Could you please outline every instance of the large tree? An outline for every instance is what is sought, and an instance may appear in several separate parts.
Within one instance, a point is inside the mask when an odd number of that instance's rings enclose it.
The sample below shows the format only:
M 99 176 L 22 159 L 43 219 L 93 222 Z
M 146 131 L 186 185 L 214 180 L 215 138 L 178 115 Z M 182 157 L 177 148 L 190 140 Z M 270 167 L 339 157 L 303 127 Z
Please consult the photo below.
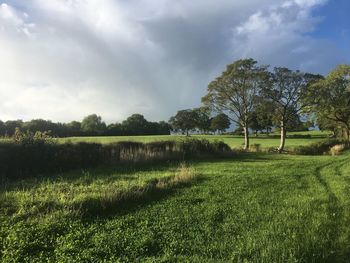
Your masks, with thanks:
M 252 59 L 243 59 L 237 61 L 230 65 L 228 65 L 226 71 L 208 85 L 208 94 L 201 99 L 204 105 L 211 107 L 214 111 L 227 113 L 231 121 L 243 127 L 245 139 L 244 149 L 249 149 L 249 124 L 256 101 L 257 96 L 267 80 L 268 75 L 266 66 L 258 66 L 256 61 Z
M 278 150 L 280 153 L 284 151 L 286 136 L 288 128 L 288 124 L 295 119 L 295 116 L 299 114 L 310 105 L 304 98 L 308 95 L 310 85 L 321 77 L 318 75 L 314 75 L 297 71 L 293 71 L 287 68 L 275 68 L 271 75 L 270 85 L 265 86 L 263 93 L 267 99 L 269 99 L 275 108 L 275 119 L 277 119 L 277 125 L 280 129 L 281 136 L 280 143 Z
M 329 126 L 342 129 L 347 140 L 350 140 L 350 65 L 339 65 L 337 68 L 330 72 L 326 78 L 319 80 L 316 84 L 312 86 L 312 90 L 309 95 L 309 97 L 314 103 L 313 108 L 320 122 L 324 123 L 329 122 Z

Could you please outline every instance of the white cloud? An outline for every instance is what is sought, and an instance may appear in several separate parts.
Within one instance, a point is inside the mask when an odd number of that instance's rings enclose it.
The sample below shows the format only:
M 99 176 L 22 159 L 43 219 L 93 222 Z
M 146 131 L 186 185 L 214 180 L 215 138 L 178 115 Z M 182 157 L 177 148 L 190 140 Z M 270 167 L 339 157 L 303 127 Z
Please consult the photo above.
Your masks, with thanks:
M 108 121 L 120 120 L 135 112 L 139 112 L 154 120 L 166 119 L 179 109 L 198 106 L 209 81 L 219 73 L 227 64 L 240 57 L 255 57 L 263 62 L 301 68 L 307 70 L 324 70 L 338 61 L 337 52 L 329 41 L 319 41 L 307 36 L 317 25 L 318 19 L 312 16 L 313 8 L 325 2 L 321 0 L 249 0 L 245 1 L 219 0 L 130 0 L 126 1 L 116 0 L 9 0 L 0 5 L 0 119 L 34 118 L 39 117 L 62 121 L 80 119 L 85 115 L 95 112 L 102 115 Z M 332 56 L 324 50 L 333 49 Z

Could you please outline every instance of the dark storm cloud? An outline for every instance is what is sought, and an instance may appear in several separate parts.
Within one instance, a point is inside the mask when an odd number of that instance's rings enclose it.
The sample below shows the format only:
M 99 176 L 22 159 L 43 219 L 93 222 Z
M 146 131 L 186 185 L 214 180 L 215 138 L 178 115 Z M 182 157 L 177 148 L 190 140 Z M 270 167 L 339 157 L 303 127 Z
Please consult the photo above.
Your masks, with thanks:
M 174 1 L 170 0 L 132 0 L 128 1 L 110 0 L 35 0 L 23 1 L 3 1 L 0 7 L 0 67 L 4 69 L 0 73 L 0 119 L 39 117 L 64 121 L 79 119 L 92 112 L 100 114 L 108 121 L 121 120 L 131 113 L 138 112 L 153 120 L 167 119 L 179 109 L 199 106 L 208 82 L 223 70 L 227 64 L 238 58 L 253 57 L 266 64 L 279 65 L 324 73 L 337 63 L 342 61 L 343 56 L 332 41 L 314 39 L 307 35 L 316 27 L 319 19 L 312 16 L 313 8 L 326 2 L 322 0 L 249 0 L 245 1 L 213 0 Z

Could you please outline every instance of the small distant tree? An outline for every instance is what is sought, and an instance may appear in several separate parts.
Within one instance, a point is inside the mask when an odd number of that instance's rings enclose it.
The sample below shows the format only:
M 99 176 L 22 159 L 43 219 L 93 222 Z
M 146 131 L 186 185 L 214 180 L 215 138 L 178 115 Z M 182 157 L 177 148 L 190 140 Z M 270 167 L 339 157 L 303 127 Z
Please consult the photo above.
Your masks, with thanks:
M 255 135 L 256 138 L 258 136 L 258 132 L 262 130 L 263 128 L 264 130 L 264 126 L 261 125 L 258 117 L 258 112 L 256 111 L 255 110 L 252 114 L 249 124 L 249 127 L 254 131 Z
M 242 126 L 240 125 L 238 125 L 232 133 L 234 135 L 242 135 L 244 132 L 244 130 Z
M 92 114 L 84 118 L 81 124 L 81 128 L 84 133 L 91 135 L 100 135 L 104 133 L 106 129 L 106 124 L 103 122 L 101 117 L 96 115 L 97 114 Z
M 202 103 L 217 112 L 222 112 L 226 113 L 232 122 L 243 127 L 245 139 L 244 149 L 249 149 L 249 124 L 256 101 L 257 96 L 267 80 L 268 80 L 267 66 L 258 66 L 256 61 L 252 59 L 242 59 L 244 60 L 239 60 L 230 65 L 228 65 L 226 71 L 221 74 L 218 78 L 210 83 L 208 87 L 208 94 L 202 98 Z
M 39 131 L 42 132 L 51 130 L 52 131 L 55 125 L 50 121 L 48 120 L 38 119 L 34 119 L 30 121 L 24 123 L 23 128 L 28 131 L 33 132 Z
M 230 120 L 228 116 L 226 114 L 222 113 L 212 118 L 210 128 L 214 131 L 218 131 L 221 133 L 226 132 L 224 131 L 230 127 Z
M 189 131 L 195 129 L 196 127 L 197 122 L 196 121 L 198 118 L 196 111 L 190 109 L 186 109 L 186 110 L 179 110 L 175 116 L 170 118 L 169 122 L 174 130 L 180 130 L 186 134 L 186 136 L 189 136 Z
M 1 138 L 3 136 L 5 136 L 6 132 L 6 128 L 4 122 L 0 120 L 0 134 Z
M 21 120 L 10 120 L 5 122 L 5 135 L 9 136 L 13 136 L 15 132 L 16 128 L 20 128 L 18 129 L 23 130 L 23 121 Z
M 70 136 L 79 136 L 81 133 L 81 123 L 77 121 L 73 121 L 65 125 L 67 130 L 67 134 Z
M 129 132 L 130 134 L 135 135 L 139 135 L 148 134 L 149 132 L 148 122 L 143 115 L 139 114 L 132 114 L 132 115 L 122 122 L 122 124 L 125 130 Z
M 170 135 L 171 127 L 171 125 L 167 122 L 163 121 L 159 121 L 161 122 L 158 122 L 158 134 L 165 135 Z
M 273 117 L 275 113 L 275 109 L 274 104 L 260 96 L 258 99 L 258 101 L 254 111 L 253 116 L 255 115 L 257 124 L 255 124 L 255 127 L 259 130 L 265 130 L 266 132 L 267 137 L 272 129 L 273 125 Z M 253 129 L 252 125 L 251 128 Z
M 202 107 L 201 108 L 197 108 L 193 110 L 195 113 L 197 118 L 196 121 L 196 128 L 198 128 L 200 132 L 205 133 L 209 131 L 210 129 L 211 122 L 210 117 L 210 113 L 208 109 L 209 108 Z

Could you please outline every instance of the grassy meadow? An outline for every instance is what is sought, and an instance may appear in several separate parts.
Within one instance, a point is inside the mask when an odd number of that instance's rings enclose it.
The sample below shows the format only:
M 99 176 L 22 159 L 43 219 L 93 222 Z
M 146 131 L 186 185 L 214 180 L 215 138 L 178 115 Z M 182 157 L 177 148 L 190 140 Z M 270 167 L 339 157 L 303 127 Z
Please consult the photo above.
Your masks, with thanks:
M 76 137 L 62 138 L 58 141 L 62 143 L 67 142 L 77 143 L 78 142 L 93 142 L 105 144 L 116 142 L 125 141 L 131 141 L 147 143 L 152 142 L 158 141 L 177 140 L 184 140 L 188 137 L 181 135 L 157 135 L 155 136 L 114 136 L 108 137 L 104 136 L 98 137 Z M 289 133 L 290 138 L 286 141 L 286 148 L 291 147 L 310 144 L 321 140 L 327 137 L 328 133 L 320 131 L 311 131 L 307 132 L 299 132 Z M 242 136 L 234 135 L 191 135 L 190 138 L 205 139 L 211 141 L 222 141 L 227 144 L 232 148 L 241 148 L 244 142 L 244 138 Z M 250 144 L 259 144 L 263 147 L 277 147 L 280 142 L 279 134 L 271 134 L 270 136 L 262 135 L 257 136 L 256 138 L 253 134 L 250 139 Z M 306 135 L 311 137 L 299 138 Z M 293 138 L 293 136 L 301 136 L 298 138 Z
M 337 156 L 305 156 L 258 153 L 243 153 L 227 158 L 215 158 L 187 163 L 169 162 L 150 164 L 121 165 L 95 168 L 2 183 L 0 189 L 0 258 L 2 262 L 220 262 L 345 262 L 350 258 L 350 152 Z M 311 141 L 321 139 L 316 136 L 311 139 L 288 139 L 289 145 Z M 238 138 L 225 136 L 223 141 L 232 139 L 230 145 L 238 143 Z M 256 138 L 262 142 L 275 139 Z M 142 141 L 152 137 L 137 137 Z M 116 140 L 113 136 L 102 140 Z

